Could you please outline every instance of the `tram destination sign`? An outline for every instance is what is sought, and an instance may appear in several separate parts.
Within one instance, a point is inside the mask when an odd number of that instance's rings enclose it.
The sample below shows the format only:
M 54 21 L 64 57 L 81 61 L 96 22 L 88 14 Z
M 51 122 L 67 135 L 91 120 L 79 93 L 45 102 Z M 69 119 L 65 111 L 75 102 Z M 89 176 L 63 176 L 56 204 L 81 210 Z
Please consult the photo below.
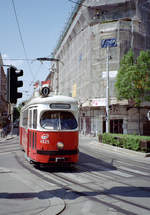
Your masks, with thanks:
M 117 42 L 116 38 L 108 38 L 110 39 L 105 39 L 101 40 L 101 48 L 113 47 L 117 47 Z
M 70 109 L 71 107 L 71 105 L 70 104 L 60 103 L 52 103 L 51 105 L 50 103 L 50 108 L 53 109 Z

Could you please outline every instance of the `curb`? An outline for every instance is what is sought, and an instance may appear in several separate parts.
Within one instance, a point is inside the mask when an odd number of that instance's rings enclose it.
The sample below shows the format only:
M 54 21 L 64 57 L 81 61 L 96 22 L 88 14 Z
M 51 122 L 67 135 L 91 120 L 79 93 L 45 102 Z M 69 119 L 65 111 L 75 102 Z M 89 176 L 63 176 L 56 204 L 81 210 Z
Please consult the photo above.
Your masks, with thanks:
M 135 151 L 123 148 L 117 147 L 118 146 L 113 146 L 108 144 L 104 144 L 104 143 L 98 141 L 96 137 L 92 137 L 81 135 L 80 136 L 81 138 L 85 138 L 89 140 L 91 144 L 92 143 L 96 143 L 94 144 L 98 145 L 103 149 L 109 150 L 110 152 L 110 150 L 115 152 L 119 152 L 132 155 L 139 156 L 142 158 L 146 158 L 150 157 L 150 153 L 147 153 Z
M 39 214 L 42 215 L 47 215 L 49 214 L 54 215 L 58 215 L 63 212 L 66 207 L 66 205 L 64 201 L 64 200 L 61 199 L 56 197 L 51 198 L 53 199 L 49 199 L 50 204 L 49 208 L 45 209 L 44 211 Z
M 117 152 L 122 152 L 130 154 L 139 156 L 144 157 L 150 157 L 150 153 L 139 152 L 123 148 L 122 148 L 115 146 L 105 144 L 97 141 L 98 145 L 99 143 L 101 147 L 105 148 L 110 150 L 110 149 Z

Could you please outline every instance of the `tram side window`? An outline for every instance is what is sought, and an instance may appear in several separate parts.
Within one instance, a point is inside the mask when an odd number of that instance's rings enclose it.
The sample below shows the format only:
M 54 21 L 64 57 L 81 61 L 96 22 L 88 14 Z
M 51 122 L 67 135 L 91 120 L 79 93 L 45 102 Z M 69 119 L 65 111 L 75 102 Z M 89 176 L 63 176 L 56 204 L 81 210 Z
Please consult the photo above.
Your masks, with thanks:
M 33 128 L 36 129 L 37 127 L 37 109 L 34 109 L 33 112 Z
M 28 110 L 26 110 L 23 112 L 22 121 L 22 125 L 25 127 L 27 127 L 28 117 Z
M 29 128 L 32 128 L 32 110 L 30 110 L 29 113 Z

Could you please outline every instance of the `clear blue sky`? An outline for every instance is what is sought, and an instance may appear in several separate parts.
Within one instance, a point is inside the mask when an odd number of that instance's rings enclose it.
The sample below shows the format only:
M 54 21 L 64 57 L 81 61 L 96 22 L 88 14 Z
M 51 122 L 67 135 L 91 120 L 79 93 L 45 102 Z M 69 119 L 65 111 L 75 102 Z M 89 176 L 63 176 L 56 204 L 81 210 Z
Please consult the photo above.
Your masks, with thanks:
M 24 45 L 28 59 L 34 59 L 38 57 L 45 57 L 50 56 L 56 46 L 58 40 L 60 35 L 64 28 L 65 24 L 68 20 L 69 16 L 71 13 L 75 4 L 67 0 L 14 0 L 17 15 Z M 13 6 L 12 0 L 0 0 L 0 26 L 1 30 L 0 37 L 0 52 L 3 58 L 12 59 L 24 59 L 26 58 L 20 36 Z M 27 61 L 21 61 L 3 60 L 5 64 L 11 64 L 15 65 L 19 69 L 24 69 L 24 74 L 23 78 L 24 86 L 20 91 L 23 91 L 23 99 L 18 100 L 18 102 L 25 100 L 30 97 L 33 89 L 33 82 L 40 80 L 44 80 L 48 74 L 48 70 L 50 67 L 50 63 L 39 64 L 40 62 L 35 61 L 27 63 Z

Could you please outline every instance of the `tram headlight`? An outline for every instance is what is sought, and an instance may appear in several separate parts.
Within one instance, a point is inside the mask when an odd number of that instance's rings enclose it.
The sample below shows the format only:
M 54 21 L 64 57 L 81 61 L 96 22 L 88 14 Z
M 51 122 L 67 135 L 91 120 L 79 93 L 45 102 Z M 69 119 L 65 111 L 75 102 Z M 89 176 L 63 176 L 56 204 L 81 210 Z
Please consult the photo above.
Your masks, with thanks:
M 62 142 L 57 142 L 57 146 L 58 150 L 62 150 L 64 147 L 64 143 Z

